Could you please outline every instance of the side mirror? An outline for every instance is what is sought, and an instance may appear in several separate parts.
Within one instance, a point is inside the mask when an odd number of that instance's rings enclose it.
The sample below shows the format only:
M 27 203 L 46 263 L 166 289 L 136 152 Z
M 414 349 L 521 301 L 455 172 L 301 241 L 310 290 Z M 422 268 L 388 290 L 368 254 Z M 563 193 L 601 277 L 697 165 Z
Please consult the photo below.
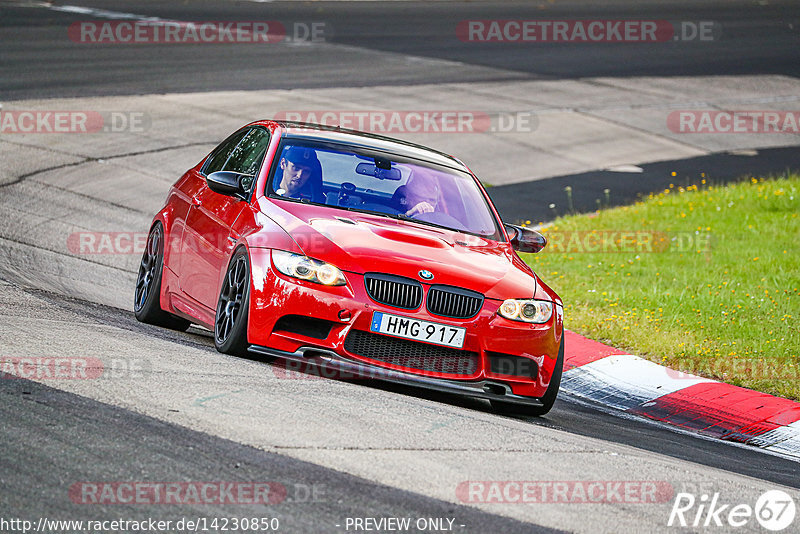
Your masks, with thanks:
M 237 197 L 245 200 L 254 176 L 251 175 L 228 171 L 218 171 L 209 174 L 206 178 L 207 185 L 213 191 L 220 194 Z
M 512 247 L 519 252 L 528 252 L 535 253 L 540 251 L 547 245 L 547 240 L 543 235 L 536 231 L 531 229 L 509 224 L 505 224 L 504 226 L 508 234 Z

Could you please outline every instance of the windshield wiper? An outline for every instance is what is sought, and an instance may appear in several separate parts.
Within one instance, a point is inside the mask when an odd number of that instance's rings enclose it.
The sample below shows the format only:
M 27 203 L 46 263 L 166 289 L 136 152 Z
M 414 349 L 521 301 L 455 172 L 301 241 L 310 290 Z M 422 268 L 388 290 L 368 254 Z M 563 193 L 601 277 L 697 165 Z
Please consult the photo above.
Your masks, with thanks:
M 357 207 L 351 206 L 335 206 L 336 208 L 341 209 L 352 212 L 369 214 L 382 216 L 390 218 L 394 218 L 394 216 L 385 212 L 369 210 L 361 209 Z

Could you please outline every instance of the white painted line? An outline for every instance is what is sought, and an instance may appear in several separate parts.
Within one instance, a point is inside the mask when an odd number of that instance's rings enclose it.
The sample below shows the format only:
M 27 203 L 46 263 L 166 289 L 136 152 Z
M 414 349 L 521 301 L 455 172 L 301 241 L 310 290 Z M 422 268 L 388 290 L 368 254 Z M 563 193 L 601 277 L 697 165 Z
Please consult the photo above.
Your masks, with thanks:
M 639 357 L 631 355 L 613 355 L 564 372 L 562 380 L 562 388 L 572 394 L 594 400 L 621 410 L 629 410 L 660 397 L 699 383 L 714 382 L 713 380 L 677 372 Z
M 620 412 L 617 410 L 603 405 L 599 405 L 593 401 L 572 394 L 569 392 L 565 391 L 558 397 L 563 401 L 587 407 L 629 421 L 636 421 L 640 423 L 667 430 L 678 434 L 691 436 L 697 439 L 724 444 L 728 446 L 735 447 L 747 450 L 757 450 L 766 454 L 794 461 L 800 461 L 800 453 L 789 453 L 767 448 L 760 448 L 754 449 L 751 443 L 746 444 L 735 441 L 721 440 L 719 438 L 701 434 L 694 430 L 676 426 L 670 423 L 656 420 L 625 412 Z
M 627 173 L 643 173 L 643 168 L 635 165 L 627 164 L 623 165 L 619 165 L 610 167 L 603 169 L 610 172 Z
M 783 426 L 765 433 L 750 440 L 749 444 L 755 445 L 774 452 L 800 457 L 800 421 L 796 421 L 788 425 Z
M 114 20 L 133 20 L 157 22 L 180 22 L 178 21 L 129 13 L 112 11 L 108 10 L 69 5 L 42 5 L 37 7 L 44 7 L 56 11 L 86 15 L 98 18 L 102 18 Z
M 164 19 L 159 17 L 142 15 L 131 13 L 113 11 L 109 10 L 70 5 L 31 4 L 25 7 L 43 7 L 55 11 L 84 15 L 96 18 L 115 20 L 132 20 L 132 21 L 149 23 L 153 25 L 164 26 L 176 24 L 184 28 L 192 26 L 196 23 L 192 21 L 184 21 L 173 19 Z M 251 32 L 244 32 L 241 30 L 237 30 L 238 34 L 248 35 L 252 35 Z M 271 34 L 265 34 L 272 38 L 284 37 Z M 206 25 L 216 27 L 215 23 L 209 21 Z
M 644 406 L 660 397 L 700 383 L 713 383 L 717 381 L 675 371 L 633 355 L 614 355 L 563 372 L 562 389 L 567 395 L 600 403 L 607 408 L 625 411 Z M 795 459 L 800 458 L 800 421 L 794 422 L 749 439 L 745 447 L 755 446 L 766 452 Z M 702 437 L 703 435 L 691 430 L 681 429 L 691 434 Z M 667 423 L 663 423 L 677 429 L 681 428 Z M 634 418 L 639 416 L 628 415 Z

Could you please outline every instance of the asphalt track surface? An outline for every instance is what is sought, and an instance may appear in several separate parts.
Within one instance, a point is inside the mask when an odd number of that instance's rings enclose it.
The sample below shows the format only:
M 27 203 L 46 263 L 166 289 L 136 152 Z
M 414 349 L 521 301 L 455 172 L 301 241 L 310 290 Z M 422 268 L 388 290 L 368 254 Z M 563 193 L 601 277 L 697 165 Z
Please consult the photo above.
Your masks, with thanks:
M 138 47 L 114 44 L 64 43 L 64 24 L 95 18 L 89 15 L 15 6 L 26 2 L 0 3 L 2 17 L 0 94 L 4 99 L 197 91 L 275 89 L 478 81 L 526 78 L 549 79 L 607 76 L 611 77 L 758 74 L 800 75 L 800 10 L 792 0 L 763 2 L 741 1 L 621 1 L 447 2 L 281 2 L 159 1 L 56 2 L 184 21 L 264 20 L 281 22 L 285 27 L 324 20 L 327 42 L 355 47 L 349 51 L 336 48 L 234 46 L 226 44 L 195 46 L 178 44 L 150 45 L 144 55 Z M 467 19 L 551 19 L 710 21 L 725 28 L 714 42 L 634 43 L 556 43 L 528 46 L 517 43 L 470 43 L 452 38 L 459 22 Z M 394 68 L 405 54 L 460 63 L 469 68 L 454 69 L 435 62 L 419 63 L 414 70 Z M 362 50 L 385 52 L 380 64 Z
M 92 284 L 97 271 L 130 287 L 136 261 L 105 271 L 92 264 L 76 268 L 12 239 L 14 221 L 3 221 L 4 255 L 1 314 L 9 327 L 0 336 L 8 355 L 103 354 L 117 346 L 147 362 L 143 377 L 92 384 L 42 384 L 25 380 L 0 380 L 3 429 L 0 434 L 1 517 L 81 519 L 264 515 L 264 509 L 246 505 L 110 506 L 77 505 L 68 498 L 67 488 L 79 481 L 270 480 L 286 485 L 290 499 L 267 509 L 290 532 L 339 531 L 346 517 L 453 517 L 463 532 L 532 532 L 554 529 L 612 532 L 622 528 L 663 532 L 671 505 L 547 505 L 467 506 L 455 499 L 454 480 L 669 480 L 673 486 L 718 491 L 730 502 L 752 502 L 763 491 L 779 486 L 800 489 L 800 466 L 796 462 L 750 449 L 698 438 L 646 422 L 624 418 L 564 396 L 544 419 L 518 419 L 495 416 L 484 403 L 379 383 L 267 380 L 276 373 L 270 363 L 218 356 L 208 335 L 195 329 L 184 335 L 136 323 L 129 311 L 78 297 L 70 283 L 40 284 L 53 267 L 77 286 Z M 306 21 L 320 17 L 329 22 L 335 41 L 353 49 L 259 48 L 220 46 L 149 45 L 148 53 L 116 45 L 90 47 L 63 43 L 64 26 L 87 17 L 10 2 L 0 4 L 0 100 L 92 95 L 97 96 L 244 89 L 358 86 L 521 79 L 559 79 L 597 75 L 800 74 L 798 35 L 800 16 L 796 3 L 703 2 L 491 4 L 411 3 L 235 3 L 235 16 L 226 2 L 86 2 L 76 4 L 180 20 L 255 20 Z M 448 38 L 458 20 L 542 17 L 543 7 L 549 18 L 632 18 L 722 21 L 730 29 L 712 48 L 608 44 L 588 52 L 579 45 L 550 45 L 532 50 L 514 45 L 468 45 Z M 779 171 L 794 164 L 797 150 L 766 151 L 753 171 Z M 520 186 L 509 185 L 489 192 L 511 218 Z M 0 193 L 20 206 L 36 186 L 19 181 Z M 404 53 L 431 58 L 412 73 L 398 66 Z M 223 403 L 196 404 L 202 389 L 227 393 Z M 311 502 L 297 495 L 298 488 L 322 487 L 324 497 Z M 82 197 L 87 218 L 110 207 Z M 648 185 L 618 195 L 622 203 L 661 184 Z M 613 175 L 594 174 L 598 188 L 611 182 Z M 566 182 L 542 182 L 556 196 Z M 575 201 L 591 209 L 595 190 Z M 669 163 L 686 165 L 686 175 L 697 168 L 697 162 Z M 31 270 L 24 281 L 18 273 L 19 263 Z M 140 225 L 148 216 L 137 212 L 130 216 Z M 45 186 L 49 199 L 65 193 Z
M 137 504 L 123 504 L 86 511 L 87 505 L 65 497 L 64 480 L 95 482 L 110 479 L 139 480 L 153 473 L 163 482 L 190 480 L 261 481 L 279 485 L 273 490 L 277 502 L 267 508 L 261 503 L 236 505 L 235 517 L 276 517 L 280 519 L 280 530 L 292 532 L 338 532 L 348 517 L 451 517 L 467 532 L 559 532 L 526 523 L 385 486 L 350 475 L 173 425 L 25 380 L 7 380 L 2 383 L 2 414 L 6 424 L 0 440 L 3 456 L 4 517 L 25 517 L 74 518 L 104 520 L 113 509 L 113 516 L 141 521 L 157 515 L 158 519 L 176 522 L 183 518 L 231 517 L 230 504 L 186 506 L 156 513 Z M 42 443 L 43 447 L 31 447 L 31 441 Z
M 632 181 L 629 174 L 605 170 L 598 170 L 524 183 L 504 185 L 489 188 L 488 193 L 504 220 L 520 223 L 529 220 L 531 212 L 541 214 L 545 220 L 568 212 L 564 188 L 568 186 L 573 188 L 572 198 L 574 211 L 584 213 L 596 210 L 598 200 L 611 207 L 631 204 L 650 193 L 659 193 L 672 186 L 696 185 L 705 178 L 709 184 L 723 184 L 753 177 L 775 176 L 787 172 L 800 172 L 800 149 L 796 147 L 783 147 L 760 150 L 748 155 L 724 153 L 638 165 L 641 170 Z M 609 189 L 609 199 L 603 192 Z

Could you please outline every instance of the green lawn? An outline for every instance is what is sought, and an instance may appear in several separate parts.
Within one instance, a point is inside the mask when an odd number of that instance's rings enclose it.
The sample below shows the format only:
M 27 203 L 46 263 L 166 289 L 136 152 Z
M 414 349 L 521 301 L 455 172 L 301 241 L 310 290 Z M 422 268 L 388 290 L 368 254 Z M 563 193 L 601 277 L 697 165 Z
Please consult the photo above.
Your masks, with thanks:
M 551 241 L 542 253 L 524 255 L 526 261 L 564 299 L 566 328 L 676 369 L 789 398 L 800 399 L 800 199 L 800 175 L 772 179 L 754 179 L 723 187 L 701 184 L 684 187 L 675 186 L 630 206 L 599 211 L 595 214 L 561 217 L 542 231 Z

